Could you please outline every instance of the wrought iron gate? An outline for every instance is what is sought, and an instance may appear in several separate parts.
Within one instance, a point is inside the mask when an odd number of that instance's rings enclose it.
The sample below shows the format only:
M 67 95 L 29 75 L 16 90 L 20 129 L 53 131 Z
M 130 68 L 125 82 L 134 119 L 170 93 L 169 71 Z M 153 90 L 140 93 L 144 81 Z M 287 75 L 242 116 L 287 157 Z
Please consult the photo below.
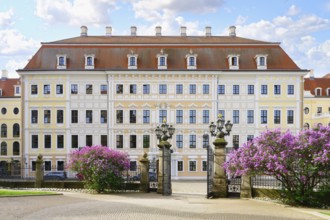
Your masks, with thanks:
M 213 184 L 214 170 L 214 152 L 211 146 L 212 145 L 207 145 L 207 193 L 206 197 L 209 198 L 211 198 L 213 196 L 212 193 Z
M 149 163 L 149 168 L 148 172 L 149 178 L 149 191 L 152 192 L 157 192 L 158 186 L 158 159 L 157 161 L 154 157 Z
M 240 197 L 241 185 L 242 181 L 241 177 L 235 177 L 237 178 L 232 178 L 228 180 L 228 197 Z

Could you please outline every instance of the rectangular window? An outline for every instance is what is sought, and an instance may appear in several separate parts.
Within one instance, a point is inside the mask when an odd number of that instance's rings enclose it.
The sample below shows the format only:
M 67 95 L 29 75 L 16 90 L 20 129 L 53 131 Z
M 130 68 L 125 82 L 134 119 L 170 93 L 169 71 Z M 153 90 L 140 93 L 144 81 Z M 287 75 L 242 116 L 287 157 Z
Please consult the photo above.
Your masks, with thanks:
M 117 84 L 116 87 L 116 94 L 123 94 L 123 84 Z
M 71 148 L 78 148 L 78 135 L 71 135 Z
M 129 111 L 130 113 L 130 123 L 136 123 L 136 110 L 131 110 Z
M 106 135 L 101 135 L 101 146 L 108 146 L 108 136 Z
M 209 122 L 209 110 L 203 110 L 203 124 L 208 124 Z
M 176 135 L 176 147 L 179 148 L 183 148 L 183 135 Z
M 195 66 L 195 57 L 189 57 L 189 66 Z
M 148 84 L 144 84 L 143 87 L 143 94 L 150 94 L 150 85 Z
M 32 161 L 32 165 L 31 163 L 32 167 L 32 171 L 36 171 L 36 161 Z
M 189 138 L 189 147 L 192 148 L 196 148 L 196 135 L 190 135 Z
M 129 66 L 136 66 L 136 57 L 130 57 L 129 60 L 130 61 Z
M 32 135 L 31 138 L 31 147 L 36 149 L 37 147 L 38 149 L 38 135 Z
M 106 124 L 107 122 L 107 110 L 101 110 L 100 115 L 100 120 L 101 124 Z
M 136 139 L 137 139 L 136 135 L 130 135 L 130 148 L 136 148 L 137 145 L 135 144 L 137 144 Z
M 250 95 L 254 94 L 254 85 L 248 85 L 248 94 Z
M 78 94 L 78 85 L 76 84 L 71 84 L 71 94 Z
M 294 111 L 292 110 L 288 110 L 287 113 L 287 124 L 293 124 L 294 122 Z
M 150 110 L 143 110 L 143 123 L 146 124 L 150 123 Z
M 202 161 L 202 171 L 207 171 L 207 161 Z
M 135 161 L 130 161 L 130 171 L 137 171 L 137 162 Z
M 63 122 L 64 116 L 63 115 L 64 113 L 63 112 L 65 111 L 61 110 L 57 110 L 57 122 L 58 124 L 62 124 Z
M 239 94 L 239 85 L 233 85 L 233 94 Z
M 93 94 L 93 85 L 91 84 L 86 84 L 86 94 Z
M 33 124 L 37 124 L 38 122 L 38 110 L 31 110 L 31 123 Z
M 91 110 L 86 110 L 86 123 L 93 123 L 93 111 Z
M 226 118 L 225 111 L 226 110 L 218 110 L 218 115 L 221 114 L 223 118 Z
M 261 110 L 261 124 L 267 124 L 267 110 Z
M 177 84 L 176 87 L 176 94 L 183 94 L 183 84 Z
M 103 84 L 104 85 L 100 85 L 100 93 L 103 94 L 107 94 L 108 92 L 108 86 Z
M 44 148 L 48 148 L 47 149 L 51 148 L 51 135 L 44 135 Z
M 38 85 L 31 85 L 31 95 L 37 95 L 38 93 Z
M 167 94 L 167 85 L 165 84 L 160 84 L 159 87 L 159 94 Z
M 191 124 L 195 124 L 196 122 L 196 110 L 189 110 L 189 123 Z
M 177 161 L 177 171 L 182 172 L 183 170 L 183 161 Z
M 317 113 L 320 114 L 322 113 L 322 107 L 317 107 Z
M 123 135 L 116 135 L 116 148 L 123 148 Z
M 165 57 L 159 57 L 159 66 L 165 66 Z
M 294 85 L 288 85 L 287 89 L 288 88 L 287 94 L 288 92 L 288 95 L 294 95 Z
M 123 148 L 124 146 L 124 136 L 121 134 L 117 135 L 116 136 L 116 147 L 119 148 Z
M 279 85 L 274 85 L 274 94 L 277 95 L 281 94 L 281 86 Z
M 78 110 L 71 110 L 71 123 L 78 123 Z
M 116 123 L 118 124 L 122 124 L 123 122 L 123 110 L 116 110 Z
M 239 122 L 239 110 L 233 110 L 233 124 L 238 124 Z
M 209 94 L 209 84 L 203 84 L 203 94 Z
M 64 135 L 57 135 L 57 148 L 64 148 Z
M 196 166 L 197 168 L 196 163 L 196 161 L 189 161 L 189 171 L 191 172 L 195 172 L 196 170 Z
M 247 141 L 252 141 L 254 139 L 254 135 L 247 135 Z
M 279 110 L 274 110 L 274 124 L 280 124 L 281 122 L 281 111 Z
M 254 110 L 248 110 L 247 113 L 247 123 L 249 124 L 253 124 L 254 122 Z
M 209 135 L 205 134 L 203 136 L 203 141 L 202 145 L 203 143 L 203 148 L 208 148 L 209 144 Z
M 268 86 L 266 85 L 261 85 L 261 94 L 263 95 L 267 95 L 268 93 Z
M 137 90 L 137 88 L 136 84 L 131 84 L 130 87 L 130 94 L 136 94 Z
M 64 161 L 57 161 L 57 171 L 64 171 Z
M 44 168 L 45 171 L 51 171 L 51 161 L 45 161 Z
M 62 84 L 58 84 L 57 86 L 56 84 L 56 94 L 63 94 L 63 85 Z
M 49 110 L 44 110 L 44 123 L 47 124 L 51 123 L 51 111 Z
M 50 94 L 50 86 L 51 85 L 48 84 L 44 85 L 44 94 Z
M 86 135 L 86 146 L 92 146 L 93 144 L 93 136 L 91 135 Z
M 225 85 L 218 85 L 218 94 L 222 94 L 221 95 L 225 94 Z
M 239 147 L 239 135 L 233 135 L 233 147 L 234 149 L 238 149 Z
M 189 87 L 189 93 L 192 94 L 196 94 L 196 84 L 190 84 Z
M 167 118 L 167 110 L 159 110 L 159 123 L 163 123 L 164 119 L 166 120 Z
M 143 135 L 143 148 L 150 148 L 150 135 Z
M 178 124 L 182 124 L 183 122 L 183 110 L 176 110 L 176 123 Z

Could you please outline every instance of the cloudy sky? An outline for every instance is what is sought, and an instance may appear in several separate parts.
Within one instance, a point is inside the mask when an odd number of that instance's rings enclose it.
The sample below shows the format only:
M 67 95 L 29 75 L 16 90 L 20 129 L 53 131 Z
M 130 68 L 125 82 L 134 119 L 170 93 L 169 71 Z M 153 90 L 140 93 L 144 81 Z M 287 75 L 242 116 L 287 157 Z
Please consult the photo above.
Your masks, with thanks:
M 129 35 L 131 26 L 137 26 L 137 35 L 154 35 L 155 26 L 162 26 L 162 35 L 179 35 L 179 26 L 187 26 L 187 35 L 204 35 L 204 26 L 212 26 L 212 35 L 227 35 L 229 26 L 233 25 L 237 26 L 237 36 L 273 42 L 281 42 L 282 46 L 301 69 L 314 69 L 315 75 L 320 77 L 330 72 L 330 0 L 278 0 L 274 1 L 256 0 L 151 0 L 8 0 L 0 0 L 0 69 L 8 69 L 10 77 L 17 77 L 16 69 L 24 68 L 27 62 L 40 47 L 40 42 L 48 42 L 78 36 L 80 32 L 80 26 L 84 25 L 88 26 L 88 35 L 105 35 L 105 26 L 112 26 L 114 35 Z

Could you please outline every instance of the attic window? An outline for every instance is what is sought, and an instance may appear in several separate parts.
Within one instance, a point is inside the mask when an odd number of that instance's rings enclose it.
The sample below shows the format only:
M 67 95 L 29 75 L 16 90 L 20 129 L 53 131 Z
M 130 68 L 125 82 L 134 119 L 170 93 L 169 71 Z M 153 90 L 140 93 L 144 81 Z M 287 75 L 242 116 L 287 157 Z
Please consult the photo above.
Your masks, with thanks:
M 326 92 L 327 90 L 327 96 L 330 96 L 330 88 L 327 88 Z
M 229 65 L 229 69 L 239 69 L 239 55 L 228 55 L 227 57 Z
M 57 55 L 57 69 L 66 69 L 66 55 Z
M 258 69 L 267 69 L 267 55 L 256 55 L 255 57 L 257 68 Z
M 320 88 L 316 88 L 315 91 L 315 96 L 321 96 L 322 92 L 322 89 Z
M 132 53 L 127 55 L 128 59 L 128 69 L 137 69 L 137 61 L 138 55 L 133 53 L 133 51 L 130 52 Z
M 2 89 L 0 89 L 0 96 L 2 96 Z
M 197 54 L 193 54 L 193 52 L 194 51 L 190 50 L 190 53 L 186 55 L 187 69 L 197 69 Z
M 15 89 L 15 96 L 19 96 L 21 94 L 20 87 L 21 86 L 16 85 L 14 91 Z
M 94 63 L 95 55 L 93 54 L 86 54 L 85 57 L 85 69 L 94 69 Z
M 169 55 L 165 54 L 164 53 L 163 48 L 160 52 L 160 54 L 157 54 L 158 64 L 158 69 L 167 69 L 167 56 Z

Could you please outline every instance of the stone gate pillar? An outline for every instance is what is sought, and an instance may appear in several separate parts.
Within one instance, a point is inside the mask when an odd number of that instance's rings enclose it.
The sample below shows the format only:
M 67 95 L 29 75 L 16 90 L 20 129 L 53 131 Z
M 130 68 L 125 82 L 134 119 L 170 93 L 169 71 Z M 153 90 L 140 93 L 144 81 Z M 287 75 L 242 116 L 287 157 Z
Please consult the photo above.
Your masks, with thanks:
M 159 149 L 159 154 L 160 152 L 159 159 L 158 179 L 158 186 L 157 193 L 159 193 L 165 195 L 170 195 L 172 194 L 171 181 L 171 160 L 170 149 L 171 145 L 169 142 L 165 141 L 161 141 L 158 145 Z
M 42 157 L 43 158 L 41 154 L 39 154 L 37 158 L 36 165 L 36 169 L 35 184 L 35 188 L 41 188 L 43 184 L 43 161 Z
M 214 152 L 214 169 L 213 186 L 212 193 L 213 197 L 220 198 L 226 198 L 227 196 L 227 180 L 225 170 L 223 167 L 225 160 L 226 153 L 225 150 L 227 143 L 223 137 L 219 138 L 216 138 L 214 142 L 213 143 L 215 147 Z
M 142 192 L 148 192 L 149 190 L 149 160 L 147 158 L 147 153 L 145 153 L 140 161 L 141 165 L 141 171 L 140 186 L 139 191 Z

